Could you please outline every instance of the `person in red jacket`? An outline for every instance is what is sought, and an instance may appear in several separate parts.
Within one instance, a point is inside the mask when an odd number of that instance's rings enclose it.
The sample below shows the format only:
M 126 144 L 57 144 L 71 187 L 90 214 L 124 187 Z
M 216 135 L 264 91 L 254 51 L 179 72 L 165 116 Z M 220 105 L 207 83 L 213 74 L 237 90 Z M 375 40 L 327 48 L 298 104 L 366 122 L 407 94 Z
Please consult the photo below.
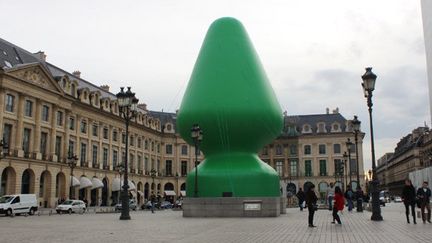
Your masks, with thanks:
M 336 186 L 335 189 L 334 201 L 333 212 L 333 219 L 332 223 L 334 224 L 335 223 L 335 219 L 338 223 L 339 224 L 341 224 L 341 222 L 340 218 L 338 214 L 338 211 L 342 211 L 344 207 L 344 196 L 340 188 L 341 187 Z

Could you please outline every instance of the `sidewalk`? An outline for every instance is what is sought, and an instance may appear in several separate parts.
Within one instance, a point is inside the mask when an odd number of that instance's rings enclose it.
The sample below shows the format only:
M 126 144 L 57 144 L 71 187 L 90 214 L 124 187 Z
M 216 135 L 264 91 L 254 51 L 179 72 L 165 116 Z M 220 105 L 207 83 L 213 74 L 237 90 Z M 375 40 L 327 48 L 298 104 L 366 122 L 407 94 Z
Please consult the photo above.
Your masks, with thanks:
M 317 228 L 307 228 L 307 211 L 300 212 L 297 208 L 287 209 L 287 214 L 276 218 L 183 218 L 181 211 L 164 210 L 153 213 L 146 211 L 131 212 L 132 221 L 119 221 L 120 214 L 97 214 L 47 215 L 23 217 L 19 216 L 13 218 L 7 217 L 0 217 L 0 233 L 3 239 L 10 241 L 23 242 L 147 242 L 211 242 L 219 243 L 224 242 L 313 242 L 328 243 L 341 242 L 381 243 L 388 242 L 394 243 L 411 242 L 431 242 L 432 236 L 432 224 L 423 224 L 420 219 L 416 225 L 406 223 L 403 204 L 388 203 L 386 207 L 382 207 L 384 222 L 374 222 L 370 220 L 371 213 L 366 211 L 362 213 L 345 211 L 341 217 L 343 225 L 334 225 L 330 223 L 332 219 L 331 212 L 327 210 L 318 210 L 314 221 Z

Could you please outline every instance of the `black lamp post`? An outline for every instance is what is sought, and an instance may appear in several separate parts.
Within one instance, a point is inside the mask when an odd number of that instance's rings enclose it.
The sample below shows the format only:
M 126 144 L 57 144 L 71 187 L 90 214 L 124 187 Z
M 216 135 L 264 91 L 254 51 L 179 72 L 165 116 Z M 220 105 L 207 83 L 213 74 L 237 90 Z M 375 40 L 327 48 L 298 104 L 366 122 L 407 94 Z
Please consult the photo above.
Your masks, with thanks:
M 348 185 L 347 178 L 347 166 L 348 168 L 347 163 L 348 155 L 345 151 L 343 155 L 344 161 L 344 170 L 345 186 L 343 187 L 346 187 L 347 183 Z M 345 192 L 345 188 L 344 189 Z
M 353 144 L 349 138 L 348 137 L 346 144 L 348 152 L 348 157 L 349 173 L 349 184 L 351 187 L 351 189 L 353 189 L 352 186 L 352 174 L 351 157 L 351 148 Z
M 120 182 L 119 180 L 120 185 L 120 189 L 117 195 L 117 203 L 120 203 L 120 199 L 121 187 L 121 179 L 123 174 L 125 170 L 124 164 L 122 163 L 121 163 L 116 166 L 116 169 L 119 174 L 119 176 Z
M 359 165 L 358 148 L 358 135 L 360 131 L 360 127 L 361 121 L 359 121 L 357 116 L 354 116 L 354 119 L 352 120 L 353 130 L 355 137 L 355 149 L 356 157 L 357 181 L 358 185 L 356 186 L 359 187 L 360 185 L 360 180 Z
M 73 155 L 71 153 L 67 159 L 67 163 L 70 168 L 71 168 L 70 181 L 70 191 L 69 195 L 70 199 L 73 199 L 74 195 L 73 184 L 73 171 L 77 164 L 78 159 L 76 155 Z
M 129 126 L 130 121 L 135 117 L 136 117 L 138 100 L 135 96 L 135 93 L 131 92 L 131 88 L 127 86 L 127 90 L 128 91 L 124 92 L 124 87 L 121 87 L 121 91 L 115 96 L 118 98 L 118 101 L 120 112 L 125 121 L 126 131 L 126 140 L 125 155 L 124 168 L 125 166 L 124 175 L 124 179 L 123 188 L 121 196 L 122 200 L 122 210 L 120 220 L 130 220 L 131 218 L 129 214 L 129 204 L 128 187 L 129 189 L 128 182 L 128 150 L 129 136 L 128 132 Z
M 198 162 L 199 148 L 199 144 L 202 140 L 202 131 L 198 124 L 194 124 L 192 127 L 191 132 L 191 136 L 194 142 L 195 150 L 195 182 L 194 197 L 198 197 L 198 168 L 197 170 Z
M 155 189 L 153 188 L 155 187 L 154 180 L 156 176 L 157 171 L 155 169 L 151 169 L 150 173 L 152 180 L 152 186 L 151 190 L 152 188 L 152 192 L 153 194 Z
M 363 81 L 362 85 L 365 97 L 367 98 L 367 104 L 369 113 L 370 123 L 371 143 L 372 165 L 372 213 L 371 220 L 376 221 L 382 221 L 383 219 L 381 212 L 379 198 L 378 183 L 378 179 L 376 175 L 376 164 L 375 160 L 374 139 L 373 131 L 372 112 L 372 105 L 373 107 L 372 98 L 372 93 L 374 89 L 375 83 L 377 76 L 372 72 L 372 68 L 367 66 L 365 74 L 361 76 Z
M 2 140 L 4 139 L 0 140 L 0 159 L 4 158 L 4 156 L 5 158 L 7 153 L 8 155 L 8 147 L 7 143 Z

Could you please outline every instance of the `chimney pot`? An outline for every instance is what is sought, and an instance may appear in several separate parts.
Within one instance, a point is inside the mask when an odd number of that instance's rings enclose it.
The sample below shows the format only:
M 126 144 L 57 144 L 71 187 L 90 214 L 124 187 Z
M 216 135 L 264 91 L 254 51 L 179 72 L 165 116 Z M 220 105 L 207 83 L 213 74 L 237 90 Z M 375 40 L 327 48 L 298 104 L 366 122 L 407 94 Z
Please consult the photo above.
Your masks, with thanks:
M 77 77 L 80 78 L 81 72 L 78 70 L 77 70 L 72 73 L 72 74 Z

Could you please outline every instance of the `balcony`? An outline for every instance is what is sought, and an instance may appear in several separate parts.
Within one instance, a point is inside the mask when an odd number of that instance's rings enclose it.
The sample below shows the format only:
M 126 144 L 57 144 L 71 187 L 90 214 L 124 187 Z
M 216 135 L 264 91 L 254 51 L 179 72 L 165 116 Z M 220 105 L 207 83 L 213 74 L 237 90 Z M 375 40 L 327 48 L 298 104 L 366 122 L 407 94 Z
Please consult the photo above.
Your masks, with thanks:
M 131 168 L 130 171 L 130 173 L 136 173 L 136 169 L 135 168 Z
M 81 167 L 88 167 L 88 162 L 86 161 L 81 161 Z
M 93 163 L 92 165 L 92 169 L 93 168 L 99 169 L 100 168 L 100 164 L 98 163 Z
M 143 170 L 142 169 L 140 170 L 139 168 L 138 173 L 138 174 L 143 175 Z
M 103 165 L 103 169 L 105 170 L 109 170 L 110 169 L 108 165 Z

